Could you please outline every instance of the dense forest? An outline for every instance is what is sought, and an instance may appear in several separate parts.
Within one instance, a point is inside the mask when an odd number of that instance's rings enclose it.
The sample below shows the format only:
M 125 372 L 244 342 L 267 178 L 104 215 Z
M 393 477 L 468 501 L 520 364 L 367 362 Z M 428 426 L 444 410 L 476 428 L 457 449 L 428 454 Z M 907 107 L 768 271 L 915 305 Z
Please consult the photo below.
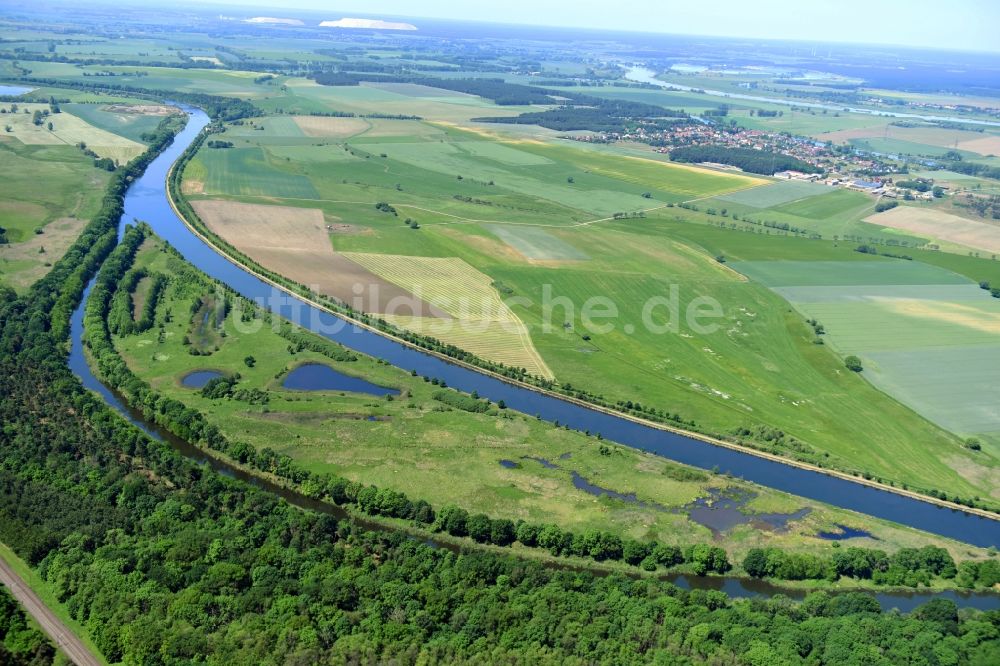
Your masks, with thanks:
M 56 655 L 55 649 L 44 633 L 30 625 L 26 613 L 6 588 L 0 585 L 0 663 L 9 666 L 44 666 L 52 663 Z
M 633 108 L 628 101 L 616 104 L 605 104 L 595 107 L 562 106 L 558 108 L 539 112 L 528 112 L 512 117 L 481 117 L 473 119 L 478 122 L 486 122 L 512 124 L 532 124 L 560 131 L 586 130 L 605 133 L 622 133 L 640 125 L 651 131 L 667 129 L 676 124 L 677 120 L 664 120 L 660 117 L 675 118 L 674 112 L 659 108 L 650 115 L 650 110 L 645 108 Z
M 641 125 L 649 131 L 666 129 L 689 116 L 684 112 L 644 103 L 617 99 L 605 99 L 577 93 L 562 92 L 562 96 L 569 99 L 562 106 L 544 111 L 523 113 L 512 117 L 475 117 L 473 121 L 513 124 L 533 124 L 560 131 L 588 130 L 597 132 L 620 133 Z
M 792 156 L 774 152 L 751 149 L 704 145 L 706 146 L 687 146 L 675 148 L 670 151 L 670 157 L 673 161 L 696 163 L 706 162 L 730 165 L 740 168 L 745 172 L 770 175 L 780 171 L 791 170 L 807 173 L 820 173 L 821 169 Z
M 406 83 L 422 85 L 479 96 L 491 100 L 499 105 L 530 105 L 534 104 L 549 105 L 556 103 L 551 92 L 537 87 L 505 82 L 501 79 L 487 78 L 460 78 L 450 79 L 402 74 L 378 74 L 338 71 L 325 71 L 315 73 L 311 76 L 318 84 L 332 86 L 355 86 L 364 81 L 390 83 Z

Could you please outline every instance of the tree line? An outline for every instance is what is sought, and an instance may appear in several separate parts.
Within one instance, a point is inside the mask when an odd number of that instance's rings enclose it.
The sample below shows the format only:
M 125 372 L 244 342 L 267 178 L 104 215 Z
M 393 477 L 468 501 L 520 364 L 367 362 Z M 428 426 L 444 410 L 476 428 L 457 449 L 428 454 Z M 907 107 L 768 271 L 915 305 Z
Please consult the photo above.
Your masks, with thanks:
M 981 587 L 990 588 L 1000 583 L 1000 562 L 994 559 L 979 561 L 968 560 L 957 565 L 946 549 L 933 546 L 903 548 L 890 555 L 879 549 L 851 547 L 837 550 L 830 558 L 802 553 L 791 553 L 775 548 L 751 548 L 743 560 L 743 567 L 748 575 L 758 578 L 774 578 L 786 580 L 836 580 L 843 577 L 873 581 L 882 585 L 915 587 L 929 584 L 933 579 L 955 580 L 960 587 L 970 588 Z
M 821 173 L 822 170 L 796 157 L 772 151 L 704 145 L 706 146 L 684 146 L 672 149 L 669 154 L 673 161 L 695 163 L 708 162 L 731 165 L 739 168 L 746 172 L 768 175 L 781 171 L 791 170 L 807 173 Z

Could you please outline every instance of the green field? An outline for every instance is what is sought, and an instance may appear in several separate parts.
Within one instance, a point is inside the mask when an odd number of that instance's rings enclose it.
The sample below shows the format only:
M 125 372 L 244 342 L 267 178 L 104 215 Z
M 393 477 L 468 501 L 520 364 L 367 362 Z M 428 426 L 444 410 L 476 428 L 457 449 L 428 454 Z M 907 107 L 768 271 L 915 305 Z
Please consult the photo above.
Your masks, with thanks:
M 738 175 L 678 166 L 607 147 L 578 146 L 568 142 L 500 139 L 446 125 L 382 120 L 371 130 L 342 142 L 312 147 L 266 119 L 261 130 L 229 129 L 221 136 L 238 146 L 226 151 L 202 149 L 186 174 L 189 181 L 206 179 L 205 194 L 219 192 L 250 203 L 274 196 L 280 204 L 321 209 L 327 219 L 340 219 L 348 228 L 330 235 L 334 248 L 341 252 L 463 259 L 523 302 L 512 306 L 542 358 L 558 380 L 601 394 L 612 401 L 639 399 L 718 434 L 763 423 L 780 428 L 792 438 L 769 446 L 827 464 L 865 471 L 912 486 L 989 497 L 992 482 L 957 471 L 966 463 L 978 464 L 954 437 L 844 369 L 836 350 L 814 344 L 811 329 L 769 286 L 839 284 L 824 273 L 826 262 L 851 261 L 853 284 L 957 284 L 967 279 L 921 262 L 894 262 L 852 251 L 851 246 L 781 236 L 781 232 L 739 233 L 707 226 L 710 216 L 665 205 L 703 196 L 721 196 L 757 182 Z M 825 237 L 866 226 L 856 222 L 874 203 L 863 194 L 836 189 L 762 210 L 716 198 L 697 202 L 702 209 L 714 206 L 821 230 Z M 674 316 L 663 306 L 643 315 L 643 305 L 671 296 L 672 285 L 678 289 L 680 313 L 699 296 L 717 301 L 723 313 L 717 329 L 705 335 L 686 327 L 659 334 L 646 325 L 647 318 L 661 328 Z M 584 322 L 583 307 L 595 297 L 610 299 L 617 310 L 611 330 L 596 332 Z M 319 196 L 281 199 L 280 189 L 289 177 L 309 183 Z M 634 204 L 646 210 L 645 219 L 595 221 Z M 754 262 L 766 285 L 740 280 L 741 260 Z M 380 200 L 397 208 L 397 217 L 374 209 Z M 407 216 L 420 222 L 416 231 L 401 223 Z M 740 193 L 767 191 L 769 185 Z M 254 186 L 236 185 L 249 177 Z M 434 127 L 433 138 L 421 128 Z M 302 151 L 309 159 L 293 160 Z
M 969 280 L 958 274 L 919 262 L 875 258 L 870 261 L 853 261 L 846 265 L 843 261 L 803 261 L 730 262 L 730 266 L 756 281 L 769 287 L 829 286 L 969 284 Z
M 886 154 L 921 155 L 940 157 L 955 147 L 945 147 L 899 139 L 874 137 L 875 138 L 854 139 L 850 140 L 851 144 L 858 148 Z M 978 154 L 972 152 L 958 150 L 965 158 L 980 158 Z
M 352 479 L 405 491 L 410 497 L 426 499 L 436 506 L 453 503 L 494 516 L 556 523 L 574 529 L 597 527 L 640 538 L 658 538 L 670 544 L 710 539 L 709 530 L 687 519 L 682 507 L 711 488 L 749 487 L 731 477 L 686 469 L 663 459 L 614 445 L 606 456 L 598 440 L 509 410 L 475 414 L 447 408 L 433 397 L 438 387 L 362 355 L 353 361 L 335 361 L 313 350 L 296 351 L 265 322 L 239 324 L 240 309 L 227 319 L 219 349 L 206 356 L 191 356 L 182 341 L 191 326 L 188 315 L 166 318 L 166 312 L 186 313 L 208 287 L 207 280 L 178 258 L 159 250 L 160 241 L 152 238 L 142 248 L 135 264 L 173 277 L 157 307 L 156 327 L 145 333 L 115 338 L 116 346 L 134 371 L 162 392 L 206 413 L 229 437 L 288 454 L 308 469 L 333 472 Z M 870 528 L 889 549 L 931 537 L 754 486 L 759 495 L 750 505 L 751 510 L 789 512 L 805 506 L 812 512 L 791 524 L 789 532 L 760 530 L 745 524 L 726 534 L 729 545 L 737 554 L 759 544 L 780 544 L 804 551 L 827 552 L 831 545 L 813 536 L 836 521 Z M 403 393 L 392 401 L 358 393 L 329 391 L 309 392 L 283 390 L 280 386 L 288 370 L 306 362 L 324 363 L 343 373 L 363 377 L 379 385 L 398 388 Z M 265 406 L 231 399 L 209 399 L 179 383 L 187 373 L 200 368 L 240 373 L 239 387 L 266 390 L 269 400 Z M 599 499 L 572 485 L 573 471 L 602 487 L 636 495 L 648 505 L 642 507 L 606 498 Z M 257 361 L 249 368 L 242 359 L 250 353 Z M 546 459 L 558 467 L 546 467 L 534 459 Z M 514 469 L 500 465 L 501 459 L 515 462 Z
M 64 111 L 72 114 L 101 129 L 120 135 L 137 142 L 143 142 L 142 135 L 155 129 L 162 120 L 163 116 L 134 113 L 118 113 L 106 110 L 105 105 L 73 103 L 62 107 Z
M 845 189 L 838 189 L 809 198 L 787 203 L 774 207 L 774 211 L 812 220 L 823 221 L 831 218 L 846 210 L 851 210 L 859 205 L 868 206 L 871 200 L 863 194 Z
M 739 218 L 777 225 L 783 224 L 831 239 L 849 235 L 864 237 L 888 237 L 883 230 L 862 220 L 873 212 L 875 200 L 866 194 L 845 189 L 833 189 L 820 185 L 790 181 L 743 191 L 706 200 L 697 204 L 704 210 L 711 208 Z M 923 245 L 925 240 L 903 234 L 891 235 L 896 243 L 901 242 L 915 246 Z M 786 185 L 790 186 L 785 192 L 780 189 Z M 808 186 L 812 193 L 806 190 L 803 185 Z
M 48 268 L 65 252 L 89 217 L 97 212 L 109 172 L 93 167 L 92 160 L 75 147 L 63 145 L 25 145 L 16 140 L 0 139 L 0 226 L 6 229 L 8 244 L 0 244 L 0 282 L 21 291 L 48 272 Z
M 199 158 L 203 163 L 208 175 L 205 185 L 206 192 L 223 194 L 302 198 L 318 198 L 318 194 L 306 176 L 288 171 L 296 167 L 286 167 L 279 163 L 275 166 L 270 163 L 262 150 L 258 148 L 235 148 L 229 149 L 206 150 Z
M 1000 304 L 967 278 L 945 269 L 910 261 L 889 260 L 873 262 L 758 262 L 734 263 L 733 267 L 781 294 L 804 315 L 823 323 L 828 343 L 841 354 L 859 355 L 865 366 L 864 376 L 875 386 L 945 428 L 964 437 L 977 436 L 987 441 L 991 455 L 966 468 L 986 478 L 993 478 L 994 458 L 1000 451 L 1000 412 L 988 386 L 1000 368 Z
M 516 250 L 526 258 L 540 260 L 561 260 L 576 261 L 585 260 L 589 258 L 586 254 L 571 245 L 548 231 L 537 227 L 508 225 L 486 225 L 485 227 L 505 243 Z
M 722 201 L 744 205 L 756 208 L 767 208 L 824 194 L 831 191 L 829 187 L 807 181 L 795 180 L 785 180 L 762 186 L 736 192 L 718 197 Z

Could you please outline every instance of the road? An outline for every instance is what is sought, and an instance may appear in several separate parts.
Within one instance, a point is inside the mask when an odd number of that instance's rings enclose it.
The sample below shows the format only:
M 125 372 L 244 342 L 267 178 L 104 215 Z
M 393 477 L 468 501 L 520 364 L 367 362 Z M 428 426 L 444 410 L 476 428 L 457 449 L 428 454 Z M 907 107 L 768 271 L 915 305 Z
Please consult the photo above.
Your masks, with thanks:
M 23 580 L 4 560 L 0 559 L 0 580 L 48 635 L 57 646 L 78 666 L 101 666 L 101 662 L 72 631 L 68 629 Z

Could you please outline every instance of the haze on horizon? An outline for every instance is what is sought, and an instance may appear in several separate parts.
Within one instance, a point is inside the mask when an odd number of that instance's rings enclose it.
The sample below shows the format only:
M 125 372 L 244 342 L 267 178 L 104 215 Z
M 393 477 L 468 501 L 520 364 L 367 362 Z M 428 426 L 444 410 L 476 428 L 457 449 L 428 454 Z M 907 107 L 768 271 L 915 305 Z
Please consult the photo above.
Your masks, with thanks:
M 942 3 L 937 0 L 816 0 L 719 0 L 713 3 L 666 3 L 656 0 L 621 0 L 606 4 L 553 0 L 542 3 L 526 0 L 508 0 L 503 3 L 456 3 L 445 0 L 425 0 L 418 6 L 404 0 L 337 0 L 333 3 L 317 0 L 292 0 L 287 5 L 271 0 L 213 0 L 213 4 L 257 9 L 277 17 L 296 9 L 329 13 L 331 20 L 351 15 L 368 18 L 400 17 L 435 18 L 517 24 L 750 38 L 879 44 L 973 51 L 1000 52 L 1000 41 L 996 37 L 1000 21 L 1000 3 L 960 0 Z

